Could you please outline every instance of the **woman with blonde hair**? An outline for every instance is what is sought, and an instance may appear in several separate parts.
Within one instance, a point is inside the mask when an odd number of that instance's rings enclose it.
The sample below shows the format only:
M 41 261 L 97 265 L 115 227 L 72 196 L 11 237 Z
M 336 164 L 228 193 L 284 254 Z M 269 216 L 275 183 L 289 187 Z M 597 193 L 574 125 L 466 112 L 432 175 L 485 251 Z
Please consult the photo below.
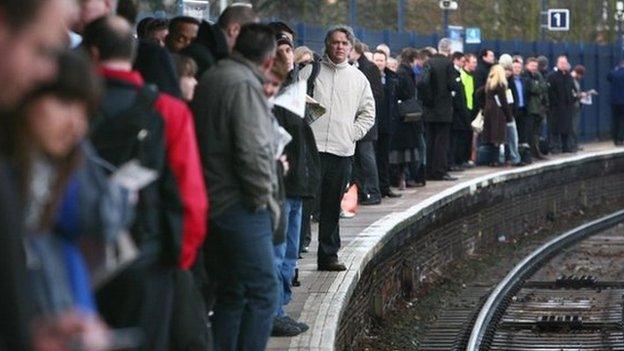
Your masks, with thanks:
M 490 71 L 483 94 L 484 104 L 483 114 L 484 120 L 484 127 L 482 135 L 482 142 L 492 145 L 498 150 L 506 141 L 506 130 L 507 124 L 513 120 L 511 109 L 508 103 L 507 97 L 508 81 L 507 81 L 504 68 L 500 65 L 493 65 Z
M 306 46 L 299 46 L 301 47 L 297 47 L 294 51 L 295 57 L 295 64 L 299 65 L 300 64 L 304 65 L 313 61 L 314 59 L 314 54 L 312 50 Z

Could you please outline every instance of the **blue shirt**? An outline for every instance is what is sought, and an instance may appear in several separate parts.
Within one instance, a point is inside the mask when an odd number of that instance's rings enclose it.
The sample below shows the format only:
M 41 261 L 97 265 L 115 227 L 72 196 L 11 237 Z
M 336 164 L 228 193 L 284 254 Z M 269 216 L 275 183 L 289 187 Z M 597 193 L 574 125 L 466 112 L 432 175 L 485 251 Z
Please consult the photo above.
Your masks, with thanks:
M 516 87 L 518 98 L 517 104 L 519 108 L 525 107 L 524 96 L 523 84 L 521 78 L 518 76 L 514 76 L 514 82 Z

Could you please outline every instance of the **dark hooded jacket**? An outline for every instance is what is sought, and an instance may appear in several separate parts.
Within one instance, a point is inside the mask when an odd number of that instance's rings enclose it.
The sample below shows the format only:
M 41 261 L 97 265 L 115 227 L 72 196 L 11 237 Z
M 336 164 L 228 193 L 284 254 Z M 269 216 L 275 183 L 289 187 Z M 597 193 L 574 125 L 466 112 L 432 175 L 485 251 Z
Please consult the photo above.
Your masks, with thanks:
M 425 122 L 442 123 L 451 123 L 453 116 L 453 103 L 452 99 L 453 77 L 454 68 L 450 59 L 444 55 L 438 54 L 432 57 L 427 63 L 430 69 L 431 75 L 429 87 L 432 91 L 433 101 L 433 105 L 429 107 L 425 106 L 424 118 Z
M 398 121 L 396 133 L 393 137 L 391 145 L 391 150 L 402 151 L 417 148 L 419 144 L 418 142 L 423 130 L 422 125 L 422 121 L 416 122 L 408 122 Z M 404 101 L 416 96 L 416 83 L 418 79 L 411 67 L 401 64 L 397 71 L 397 82 L 396 99 Z
M 313 132 L 308 124 L 306 124 L 305 119 L 280 106 L 273 107 L 273 113 L 281 127 L 282 127 L 290 134 L 293 139 L 286 147 L 284 151 L 287 157 L 290 168 L 284 179 L 286 197 L 291 198 L 297 197 L 308 198 L 312 198 L 316 195 L 320 182 L 320 160 Z M 294 68 L 290 73 L 282 89 L 285 89 L 296 81 L 298 77 L 298 69 Z
M 478 65 L 476 70 L 474 74 L 475 84 L 474 88 L 476 92 L 479 88 L 480 88 L 485 86 L 490 70 L 493 65 L 491 63 L 485 62 L 482 58 L 478 58 Z
M 22 202 L 18 195 L 19 182 L 17 175 L 5 160 L 0 158 L 0 230 L 3 234 L 0 238 L 0 311 L 2 318 L 0 322 L 0 349 L 22 351 L 29 350 L 29 326 L 34 314 L 31 294 L 28 288 L 26 261 L 23 248 L 23 224 Z
M 158 87 L 159 91 L 166 93 L 177 98 L 181 97 L 179 78 L 176 72 L 172 57 L 168 50 L 159 46 L 158 44 L 146 41 L 141 41 L 138 50 L 137 58 L 134 65 L 135 70 L 139 71 L 144 80 L 148 83 L 154 84 Z
M 460 72 L 454 69 L 451 75 L 452 79 L 453 112 L 453 121 L 452 130 L 467 131 L 471 130 L 472 115 L 470 110 L 468 110 L 464 85 L 461 80 Z
M 376 111 L 378 111 L 382 102 L 384 90 L 381 80 L 381 74 L 377 66 L 371 62 L 363 55 L 357 60 L 358 68 L 366 77 L 370 84 L 373 95 L 375 101 Z M 377 112 L 375 118 L 375 125 L 372 127 L 361 141 L 373 141 L 377 140 L 378 134 L 378 119 L 379 113 Z
M 226 38 L 222 30 L 215 24 L 211 24 L 205 21 L 200 24 L 197 39 L 181 52 L 181 54 L 186 55 L 194 59 L 198 66 L 198 72 L 197 77 L 200 79 L 204 72 L 205 72 L 219 61 L 230 56 Z
M 576 100 L 575 93 L 575 86 L 572 77 L 569 72 L 555 71 L 548 77 L 549 89 L 548 93 L 550 106 L 549 116 L 552 120 L 552 133 L 568 134 L 572 133 L 573 126 L 572 123 L 572 117 L 574 114 Z
M 387 68 L 384 70 L 385 80 L 385 84 L 382 85 L 383 89 L 383 93 L 380 104 L 378 104 L 376 116 L 376 123 L 379 133 L 389 134 L 391 135 L 395 133 L 399 119 L 398 112 L 398 102 L 397 93 L 399 77 L 396 73 Z

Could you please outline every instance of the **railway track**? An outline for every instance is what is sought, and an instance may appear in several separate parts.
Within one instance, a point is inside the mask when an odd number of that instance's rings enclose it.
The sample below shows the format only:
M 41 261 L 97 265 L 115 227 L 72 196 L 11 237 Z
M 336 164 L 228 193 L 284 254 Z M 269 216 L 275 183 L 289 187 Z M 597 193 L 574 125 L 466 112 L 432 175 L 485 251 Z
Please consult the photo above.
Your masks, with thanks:
M 537 248 L 510 271 L 504 279 L 496 283 L 470 286 L 463 292 L 462 297 L 440 315 L 436 324 L 421 343 L 420 350 L 523 350 L 624 350 L 624 226 L 617 224 L 624 223 L 624 210 L 582 225 L 555 238 Z

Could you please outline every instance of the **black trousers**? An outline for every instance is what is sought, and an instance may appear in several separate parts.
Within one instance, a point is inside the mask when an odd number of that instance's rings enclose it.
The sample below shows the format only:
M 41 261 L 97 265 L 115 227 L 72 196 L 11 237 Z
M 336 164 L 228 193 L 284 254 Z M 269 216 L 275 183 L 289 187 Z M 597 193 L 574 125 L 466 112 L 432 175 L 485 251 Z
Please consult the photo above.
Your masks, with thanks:
M 379 181 L 375 152 L 374 141 L 357 141 L 356 146 L 355 155 L 353 163 L 353 179 L 358 186 L 358 190 L 360 199 L 364 199 L 368 196 L 371 198 L 380 198 Z
M 152 351 L 166 351 L 171 350 L 171 322 L 173 311 L 173 302 L 175 287 L 174 273 L 176 269 L 172 267 L 163 266 L 158 263 L 153 263 L 149 260 L 139 259 L 99 290 L 96 294 L 99 309 L 105 321 L 114 328 L 121 328 L 136 327 L 140 328 L 144 335 L 144 343 L 139 350 Z
M 518 115 L 516 119 L 517 128 L 518 132 L 519 144 L 530 144 L 532 139 L 533 131 L 533 126 L 535 118 L 527 113 L 526 108 L 520 108 L 518 111 Z
M 535 136 L 540 137 L 541 135 L 541 129 L 544 118 L 542 115 L 536 114 L 533 114 L 529 115 L 533 118 L 532 133 L 534 138 Z
M 624 142 L 624 105 L 612 105 L 613 130 L 613 136 L 614 142 L 619 143 L 617 144 Z
M 392 134 L 384 133 L 379 132 L 375 148 L 376 154 L 377 169 L 378 173 L 379 189 L 382 195 L 388 193 L 390 190 L 390 170 L 389 157 Z
M 339 225 L 341 207 L 341 201 L 350 176 L 352 161 L 352 157 L 342 157 L 327 153 L 320 153 L 321 169 L 320 209 L 319 234 L 319 242 L 317 262 L 320 264 L 330 263 L 337 260 L 337 254 L 341 245 Z
M 471 151 L 472 147 L 472 131 L 460 130 L 452 130 L 451 132 L 450 151 L 451 163 L 458 166 L 463 164 L 467 162 L 470 158 Z
M 433 179 L 438 179 L 442 177 L 446 174 L 448 166 L 447 156 L 450 143 L 450 137 L 451 123 L 439 122 L 426 122 L 427 150 L 427 175 Z

